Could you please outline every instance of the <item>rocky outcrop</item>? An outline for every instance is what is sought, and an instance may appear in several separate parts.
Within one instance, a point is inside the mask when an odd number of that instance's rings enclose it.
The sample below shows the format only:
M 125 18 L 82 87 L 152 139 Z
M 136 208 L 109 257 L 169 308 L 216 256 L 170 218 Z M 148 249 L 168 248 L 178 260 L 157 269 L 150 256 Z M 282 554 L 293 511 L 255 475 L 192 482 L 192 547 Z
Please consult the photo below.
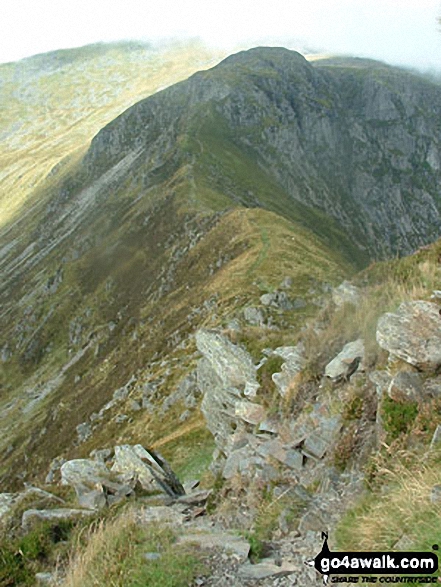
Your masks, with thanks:
M 17 493 L 0 493 L 0 524 L 5 526 L 16 518 L 18 512 L 22 511 L 24 506 L 37 508 L 40 507 L 46 508 L 58 504 L 65 504 L 64 500 L 48 492 L 37 487 L 27 487 L 24 491 Z
M 112 470 L 121 473 L 131 476 L 136 475 L 143 488 L 150 491 L 159 488 L 172 497 L 174 497 L 185 494 L 185 490 L 171 468 L 167 461 L 158 453 L 152 450 L 147 450 L 139 444 L 134 446 L 126 445 L 115 447 L 115 458 Z
M 147 450 L 140 445 L 122 445 L 115 447 L 113 461 L 108 461 L 112 466 L 110 470 L 104 460 L 77 459 L 64 463 L 61 468 L 61 482 L 65 485 L 69 485 L 75 489 L 79 505 L 85 508 L 98 509 L 117 502 L 134 493 L 138 484 L 145 490 L 155 492 L 159 490 L 173 498 L 185 494 L 184 488 L 165 459 L 152 450 Z
M 435 369 L 441 365 L 441 324 L 440 307 L 435 303 L 423 301 L 403 302 L 396 312 L 383 315 L 378 322 L 376 335 L 378 344 L 392 355 L 420 369 L 431 370 Z
M 256 370 L 250 355 L 245 350 L 238 346 L 231 343 L 226 337 L 215 331 L 201 330 L 196 335 L 196 342 L 198 349 L 209 362 L 210 366 L 216 374 L 224 386 L 235 389 L 240 393 L 246 396 L 254 397 L 259 387 L 256 377 Z
M 238 346 L 234 345 L 225 337 L 218 332 L 210 331 L 199 331 L 196 335 L 196 340 L 199 351 L 203 354 L 203 358 L 198 362 L 197 375 L 198 386 L 203 394 L 201 408 L 206 420 L 209 429 L 214 437 L 216 444 L 223 454 L 226 454 L 229 437 L 237 431 L 244 430 L 251 424 L 257 424 L 259 420 L 265 420 L 265 412 L 260 404 L 250 401 L 255 395 L 259 385 L 256 378 L 256 370 L 249 354 Z

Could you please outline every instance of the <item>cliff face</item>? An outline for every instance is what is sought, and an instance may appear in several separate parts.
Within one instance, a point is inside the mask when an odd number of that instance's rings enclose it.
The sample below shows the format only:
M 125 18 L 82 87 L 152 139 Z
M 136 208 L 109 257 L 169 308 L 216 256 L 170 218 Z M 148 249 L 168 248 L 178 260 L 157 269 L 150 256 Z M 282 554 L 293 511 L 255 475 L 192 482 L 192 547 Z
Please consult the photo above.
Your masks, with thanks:
M 196 74 L 188 80 L 136 105 L 100 132 L 95 138 L 85 160 L 86 167 L 94 176 L 119 162 L 130 153 L 138 153 L 144 184 L 148 187 L 167 166 L 189 164 L 196 174 L 215 186 L 236 203 L 269 208 L 292 218 L 298 210 L 319 211 L 332 218 L 354 244 L 370 258 L 406 253 L 439 236 L 441 152 L 440 138 L 441 88 L 422 78 L 378 63 L 359 60 L 341 60 L 308 62 L 298 54 L 282 49 L 255 49 L 230 57 L 210 71 Z M 253 184 L 253 166 L 284 194 L 257 195 L 244 183 Z M 319 233 L 324 230 L 317 217 L 310 224 Z M 225 151 L 229 152 L 232 160 L 226 162 Z
M 132 106 L 96 134 L 85 154 L 78 153 L 55 167 L 34 193 L 34 205 L 4 227 L 0 251 L 0 347 L 4 376 L 0 401 L 0 473 L 8 483 L 44 474 L 51 459 L 61 454 L 78 457 L 104 445 L 110 437 L 148 444 L 168 434 L 180 416 L 176 406 L 158 420 L 148 409 L 173 394 L 178 382 L 192 369 L 196 349 L 192 334 L 201 327 L 232 327 L 246 315 L 263 340 L 279 337 L 278 346 L 318 310 L 324 292 L 359 267 L 378 257 L 406 253 L 440 236 L 441 176 L 440 140 L 441 88 L 422 78 L 380 64 L 356 60 L 308 61 L 298 54 L 284 49 L 255 49 L 232 56 L 209 71 L 201 72 Z M 129 382 L 141 410 L 116 415 L 112 397 Z M 87 423 L 95 432 L 85 443 L 78 439 L 77 427 Z M 262 295 L 273 301 L 258 307 Z M 290 283 L 285 292 L 280 283 Z

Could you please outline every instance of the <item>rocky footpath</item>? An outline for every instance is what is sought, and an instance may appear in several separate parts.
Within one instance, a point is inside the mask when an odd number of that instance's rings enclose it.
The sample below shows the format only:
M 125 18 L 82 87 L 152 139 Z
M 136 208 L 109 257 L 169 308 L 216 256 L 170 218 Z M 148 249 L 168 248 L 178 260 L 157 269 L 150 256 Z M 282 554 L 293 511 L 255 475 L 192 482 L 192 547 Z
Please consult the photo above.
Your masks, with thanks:
M 243 585 L 282 586 L 320 584 L 321 578 L 304 562 L 319 552 L 321 531 L 332 532 L 344 512 L 364 491 L 363 465 L 367 456 L 387 438 L 385 403 L 422 406 L 441 397 L 441 309 L 436 301 L 417 300 L 403 303 L 395 311 L 382 315 L 377 324 L 376 339 L 386 358 L 373 369 L 366 356 L 365 342 L 360 338 L 344 343 L 313 384 L 304 374 L 308 366 L 306 346 L 302 338 L 296 345 L 263 349 L 262 360 L 256 364 L 248 352 L 230 340 L 225 331 L 205 329 L 196 332 L 198 355 L 196 369 L 185 376 L 178 386 L 179 394 L 202 395 L 201 410 L 216 445 L 211 468 L 217 480 L 214 489 L 199 489 L 199 481 L 182 484 L 166 460 L 157 452 L 139 445 L 117 445 L 112 449 L 94 450 L 89 459 L 54 460 L 48 480 L 75 489 L 76 506 L 45 490 L 30 486 L 22 493 L 0 495 L 0 522 L 5 529 L 20 510 L 22 532 L 27 532 L 39 521 L 75 520 L 94 516 L 101 510 L 130 498 L 138 504 L 137 520 L 141 524 L 171 525 L 178 533 L 178 544 L 191 543 L 197 547 L 209 570 L 195 582 L 196 586 L 227 587 Z M 253 555 L 251 538 L 261 516 L 271 511 L 278 511 L 270 538 L 265 539 L 258 561 Z M 278 367 L 270 374 L 277 397 L 269 403 L 262 384 L 261 371 L 276 356 Z M 335 295 L 335 307 L 342 303 L 359 304 L 361 292 L 345 285 Z M 428 450 L 440 444 L 441 430 L 438 425 Z M 53 575 L 39 577 L 40 583 L 57 582 Z M 283 402 L 290 399 L 290 411 L 284 411 Z M 270 495 L 268 503 L 262 505 L 262 495 Z M 160 553 L 146 553 L 146 557 L 161 557 Z M 354 440 L 347 452 L 347 438 Z M 367 416 L 362 402 L 370 406 Z

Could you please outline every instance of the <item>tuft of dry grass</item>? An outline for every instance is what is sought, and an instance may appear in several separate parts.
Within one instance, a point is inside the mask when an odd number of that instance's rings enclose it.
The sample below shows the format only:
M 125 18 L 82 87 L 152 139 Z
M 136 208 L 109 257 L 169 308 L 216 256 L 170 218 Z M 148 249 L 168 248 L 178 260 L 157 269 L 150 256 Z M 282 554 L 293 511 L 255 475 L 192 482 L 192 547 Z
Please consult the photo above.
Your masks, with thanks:
M 405 550 L 430 550 L 434 544 L 439 544 L 441 539 L 441 502 L 432 502 L 431 495 L 433 487 L 441 484 L 440 453 L 431 454 L 424 459 L 418 459 L 408 453 L 401 452 L 386 460 L 382 457 L 377 459 L 376 489 L 365 497 L 358 505 L 347 513 L 337 529 L 336 536 L 340 548 L 352 550 L 369 551 L 391 550 L 403 536 L 411 546 Z
M 193 583 L 196 576 L 205 572 L 198 553 L 193 546 L 175 546 L 176 534 L 168 527 L 155 524 L 142 524 L 137 517 L 135 509 L 121 511 L 115 517 L 98 521 L 78 534 L 73 546 L 70 562 L 66 571 L 63 587 L 145 587 L 186 587 Z M 145 557 L 145 553 L 157 553 L 157 557 L 152 560 Z
M 130 574 L 127 568 L 128 561 L 134 561 L 137 557 L 137 552 L 140 539 L 140 533 L 139 528 L 136 524 L 133 512 L 117 517 L 112 521 L 101 520 L 79 534 L 75 543 L 63 587 L 94 587 L 100 585 L 108 585 L 114 587 L 122 587 L 126 585 L 127 575 Z

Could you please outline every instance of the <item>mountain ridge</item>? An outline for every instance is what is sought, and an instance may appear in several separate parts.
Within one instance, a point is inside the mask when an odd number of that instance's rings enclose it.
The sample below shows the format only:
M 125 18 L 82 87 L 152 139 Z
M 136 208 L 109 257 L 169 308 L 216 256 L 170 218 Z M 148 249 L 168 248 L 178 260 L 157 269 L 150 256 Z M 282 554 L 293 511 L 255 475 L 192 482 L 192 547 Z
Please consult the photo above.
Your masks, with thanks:
M 76 429 L 111 400 L 112 394 L 136 373 L 139 380 L 151 378 L 149 364 L 179 357 L 181 368 L 166 375 L 160 394 L 168 395 L 191 364 L 194 331 L 201 326 L 225 327 L 240 318 L 247 307 L 260 306 L 260 296 L 275 292 L 286 277 L 294 280 L 286 306 L 266 309 L 262 340 L 287 339 L 316 313 L 327 290 L 376 258 L 409 252 L 439 236 L 439 135 L 440 90 L 430 83 L 413 81 L 407 94 L 398 95 L 409 74 L 386 68 L 336 68 L 308 63 L 303 57 L 288 50 L 259 48 L 233 56 L 209 71 L 197 74 L 130 107 L 95 135 L 86 151 L 76 152 L 41 184 L 37 209 L 14 224 L 1 251 L 3 309 L 0 346 L 4 360 L 3 408 L 14 417 L 4 425 L 2 473 L 5 479 L 14 468 L 20 471 L 12 483 L 20 483 L 23 475 L 42 475 L 47 461 L 61 451 L 72 456 L 91 449 L 117 430 L 110 420 L 88 444 L 76 446 Z M 172 422 L 152 423 L 148 413 L 134 415 L 135 425 L 116 428 L 137 442 L 157 442 Z M 254 345 L 252 325 L 247 343 Z M 68 419 L 57 405 L 66 405 Z M 143 432 L 146 421 L 153 433 Z

